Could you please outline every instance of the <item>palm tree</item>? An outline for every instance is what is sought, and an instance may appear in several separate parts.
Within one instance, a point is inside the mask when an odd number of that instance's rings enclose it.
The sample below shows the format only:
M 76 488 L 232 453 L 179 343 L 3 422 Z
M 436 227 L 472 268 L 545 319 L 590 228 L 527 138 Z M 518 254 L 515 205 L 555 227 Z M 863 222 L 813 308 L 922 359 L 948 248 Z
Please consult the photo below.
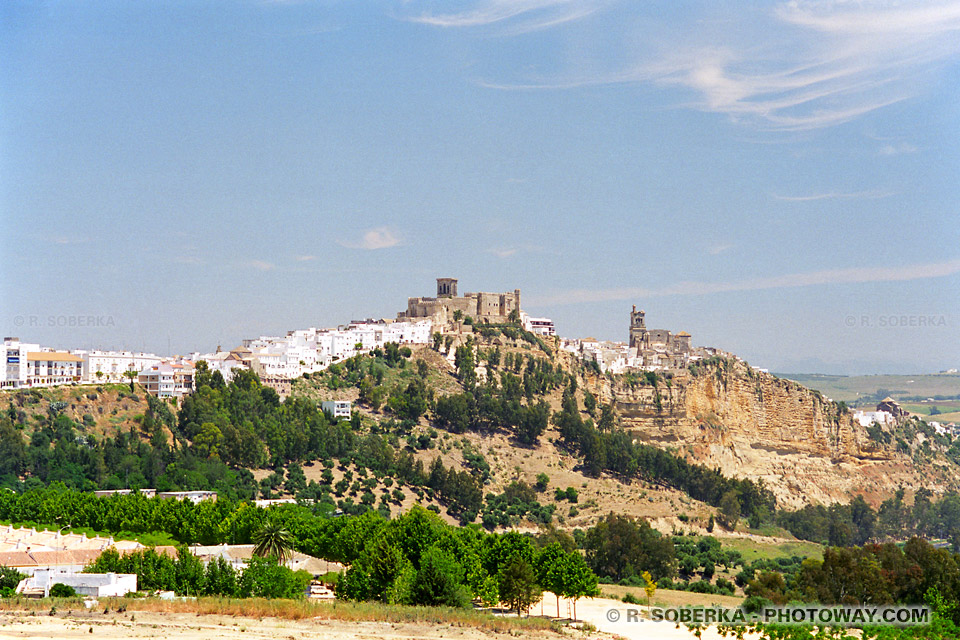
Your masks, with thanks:
M 138 373 L 134 370 L 127 370 L 122 374 L 129 379 L 131 393 L 134 392 L 134 380 L 138 377 Z
M 277 523 L 267 521 L 254 535 L 253 540 L 255 546 L 253 552 L 257 557 L 265 557 L 276 556 L 280 564 L 284 564 L 291 556 L 292 548 L 292 537 L 290 532 Z

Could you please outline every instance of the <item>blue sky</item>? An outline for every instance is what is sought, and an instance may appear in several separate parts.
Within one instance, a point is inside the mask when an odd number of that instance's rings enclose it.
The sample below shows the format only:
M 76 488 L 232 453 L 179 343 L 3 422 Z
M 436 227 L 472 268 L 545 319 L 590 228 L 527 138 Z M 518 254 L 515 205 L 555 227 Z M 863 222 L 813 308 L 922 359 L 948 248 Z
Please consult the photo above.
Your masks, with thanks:
M 60 347 L 134 348 L 174 354 L 236 345 L 242 338 L 370 316 L 393 316 L 411 295 L 430 295 L 437 275 L 460 277 L 461 290 L 522 290 L 525 311 L 554 318 L 562 335 L 625 339 L 630 304 L 646 309 L 649 326 L 691 331 L 695 343 L 718 346 L 778 371 L 921 372 L 960 366 L 960 2 L 654 2 L 502 0 L 407 2 L 5 2 L 0 5 L 0 206 L 5 224 L 0 249 L 0 324 L 5 334 Z

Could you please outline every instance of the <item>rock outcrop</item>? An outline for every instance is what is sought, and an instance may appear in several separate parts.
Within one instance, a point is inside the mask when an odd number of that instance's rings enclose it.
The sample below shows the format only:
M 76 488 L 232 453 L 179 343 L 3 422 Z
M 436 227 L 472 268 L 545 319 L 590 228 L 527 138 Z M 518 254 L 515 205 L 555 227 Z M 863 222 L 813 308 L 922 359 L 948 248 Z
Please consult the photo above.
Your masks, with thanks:
M 634 434 L 638 441 L 669 448 L 695 462 L 718 468 L 726 475 L 764 480 L 782 506 L 795 507 L 810 503 L 846 502 L 859 494 L 875 505 L 892 494 L 900 484 L 910 490 L 924 486 L 937 493 L 959 486 L 960 469 L 945 460 L 932 461 L 927 469 L 920 469 L 909 456 L 896 451 L 894 444 L 877 444 L 844 408 L 797 383 L 754 370 L 741 361 L 721 360 L 675 374 L 652 385 L 640 376 L 621 376 L 598 384 L 601 400 L 615 402 L 624 428 Z

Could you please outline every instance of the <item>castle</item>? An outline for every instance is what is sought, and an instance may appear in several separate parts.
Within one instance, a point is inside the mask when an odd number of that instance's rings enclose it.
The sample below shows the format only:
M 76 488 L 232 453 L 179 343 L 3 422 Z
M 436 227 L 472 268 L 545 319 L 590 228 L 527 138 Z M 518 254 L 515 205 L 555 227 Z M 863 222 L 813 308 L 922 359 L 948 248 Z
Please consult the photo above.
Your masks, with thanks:
M 470 316 L 475 322 L 502 323 L 509 322 L 512 314 L 519 318 L 520 310 L 520 290 L 516 289 L 511 293 L 488 293 L 484 292 L 468 293 L 459 297 L 457 290 L 458 280 L 454 278 L 437 278 L 437 297 L 409 297 L 407 310 L 398 314 L 398 320 L 422 319 L 428 318 L 435 324 L 442 325 L 453 321 L 455 312 L 459 311 L 465 317 Z
M 673 354 L 691 354 L 691 335 L 683 331 L 673 336 L 669 330 L 655 329 L 648 330 L 645 325 L 645 311 L 636 309 L 636 305 L 633 305 L 630 317 L 629 340 L 629 347 L 638 349 L 638 356 L 644 351 L 658 351 Z

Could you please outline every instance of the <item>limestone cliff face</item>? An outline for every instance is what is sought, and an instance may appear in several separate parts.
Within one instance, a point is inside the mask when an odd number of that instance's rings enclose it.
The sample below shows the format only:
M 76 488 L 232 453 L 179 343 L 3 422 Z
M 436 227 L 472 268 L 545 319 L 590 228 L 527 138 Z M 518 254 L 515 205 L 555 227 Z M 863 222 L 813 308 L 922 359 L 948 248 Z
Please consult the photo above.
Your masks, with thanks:
M 605 382 L 599 390 L 602 401 L 613 400 L 621 416 L 622 426 L 643 442 L 671 448 L 692 461 L 720 468 L 725 475 L 763 479 L 783 506 L 797 507 L 807 503 L 845 502 L 859 494 L 875 504 L 890 496 L 900 483 L 909 488 L 923 485 L 936 492 L 956 485 L 956 473 L 921 474 L 908 457 L 873 442 L 864 429 L 835 404 L 799 384 L 753 370 L 741 362 L 723 361 L 699 368 L 696 374 L 681 372 L 666 383 L 631 385 L 628 376 Z

